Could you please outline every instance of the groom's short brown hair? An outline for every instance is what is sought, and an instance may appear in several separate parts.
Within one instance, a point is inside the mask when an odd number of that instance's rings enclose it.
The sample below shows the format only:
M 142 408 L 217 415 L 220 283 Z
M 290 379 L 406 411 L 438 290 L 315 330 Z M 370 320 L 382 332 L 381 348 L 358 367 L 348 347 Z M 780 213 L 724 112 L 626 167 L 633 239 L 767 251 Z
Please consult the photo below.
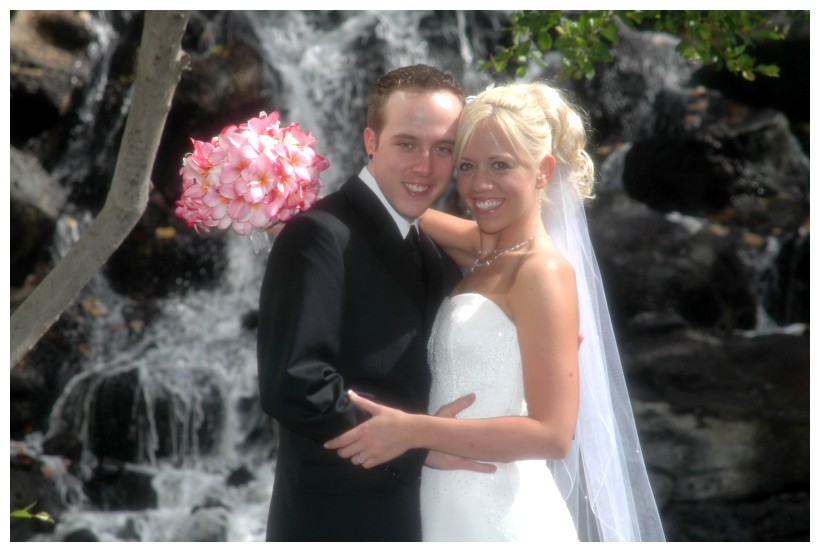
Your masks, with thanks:
M 464 104 L 465 96 L 461 87 L 454 77 L 424 63 L 395 69 L 385 74 L 375 83 L 368 99 L 367 126 L 378 135 L 384 125 L 384 106 L 392 93 L 398 90 L 406 90 L 418 92 L 426 92 L 447 91 L 452 93 Z

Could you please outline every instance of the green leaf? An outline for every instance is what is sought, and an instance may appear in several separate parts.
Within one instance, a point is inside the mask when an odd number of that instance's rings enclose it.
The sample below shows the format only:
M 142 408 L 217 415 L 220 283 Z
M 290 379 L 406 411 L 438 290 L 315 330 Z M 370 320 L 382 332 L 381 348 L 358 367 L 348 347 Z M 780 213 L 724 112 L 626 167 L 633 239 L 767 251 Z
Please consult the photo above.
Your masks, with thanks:
M 612 44 L 616 44 L 620 41 L 617 33 L 617 29 L 614 25 L 605 27 L 601 31 L 601 35 Z
M 545 52 L 551 50 L 553 42 L 552 37 L 548 31 L 544 30 L 538 33 L 536 42 L 537 46 L 541 51 Z
M 757 71 L 765 76 L 772 77 L 779 77 L 779 67 L 775 65 L 759 65 L 756 69 Z
M 12 511 L 10 515 L 14 518 L 27 519 L 37 519 L 44 522 L 55 523 L 55 521 L 49 513 L 42 511 L 31 515 L 30 510 L 36 505 L 36 501 L 22 509 Z
M 750 67 L 754 65 L 755 59 L 747 54 L 743 54 L 737 57 L 737 62 L 745 67 Z

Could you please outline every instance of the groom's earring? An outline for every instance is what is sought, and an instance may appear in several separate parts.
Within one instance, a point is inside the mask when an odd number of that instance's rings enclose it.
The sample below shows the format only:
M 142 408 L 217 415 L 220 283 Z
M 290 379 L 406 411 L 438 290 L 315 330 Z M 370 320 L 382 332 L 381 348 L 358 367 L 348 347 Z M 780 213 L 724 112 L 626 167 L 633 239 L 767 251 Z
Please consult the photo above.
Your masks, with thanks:
M 371 153 L 369 153 L 368 156 L 369 160 L 373 160 L 374 159 L 374 155 Z

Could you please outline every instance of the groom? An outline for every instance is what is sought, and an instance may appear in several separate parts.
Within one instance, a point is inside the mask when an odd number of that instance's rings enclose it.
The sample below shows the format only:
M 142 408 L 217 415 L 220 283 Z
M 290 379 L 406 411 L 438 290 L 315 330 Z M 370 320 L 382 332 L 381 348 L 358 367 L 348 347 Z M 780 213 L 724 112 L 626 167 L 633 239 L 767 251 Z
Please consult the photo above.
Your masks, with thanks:
M 258 367 L 261 407 L 279 422 L 280 434 L 274 487 L 267 527 L 267 540 L 292 541 L 420 541 L 419 487 L 420 475 L 428 450 L 412 450 L 387 465 L 369 469 L 340 458 L 334 451 L 324 449 L 323 443 L 362 422 L 366 415 L 350 403 L 345 392 L 350 388 L 381 403 L 412 412 L 426 412 L 430 382 L 426 345 L 438 305 L 462 277 L 457 267 L 424 233 L 419 238 L 417 218 L 443 194 L 451 181 L 456 125 L 464 103 L 464 94 L 455 79 L 429 66 L 417 65 L 394 70 L 377 81 L 369 98 L 364 143 L 369 161 L 359 174 L 350 178 L 338 191 L 315 203 L 312 209 L 293 218 L 278 235 L 270 256 L 260 295 L 258 337 Z M 454 415 L 469 403 L 457 400 L 444 415 Z M 449 457 L 449 467 L 465 467 L 466 461 Z

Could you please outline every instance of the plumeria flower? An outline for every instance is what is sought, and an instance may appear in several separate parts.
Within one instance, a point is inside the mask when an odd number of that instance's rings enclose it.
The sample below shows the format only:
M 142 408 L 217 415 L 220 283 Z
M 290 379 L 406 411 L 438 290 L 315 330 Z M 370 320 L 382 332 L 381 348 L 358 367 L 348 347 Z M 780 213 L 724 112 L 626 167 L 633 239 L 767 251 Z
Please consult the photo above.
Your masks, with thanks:
M 237 234 L 246 235 L 253 230 L 264 230 L 279 222 L 288 220 L 297 213 L 310 208 L 317 198 L 322 185 L 318 174 L 330 166 L 329 161 L 312 149 L 316 139 L 308 132 L 303 131 L 297 122 L 281 129 L 278 112 L 268 115 L 263 111 L 259 116 L 239 125 L 229 125 L 208 142 L 192 140 L 193 151 L 184 157 L 180 174 L 182 178 L 182 193 L 176 204 L 176 213 L 198 232 L 231 228 Z

